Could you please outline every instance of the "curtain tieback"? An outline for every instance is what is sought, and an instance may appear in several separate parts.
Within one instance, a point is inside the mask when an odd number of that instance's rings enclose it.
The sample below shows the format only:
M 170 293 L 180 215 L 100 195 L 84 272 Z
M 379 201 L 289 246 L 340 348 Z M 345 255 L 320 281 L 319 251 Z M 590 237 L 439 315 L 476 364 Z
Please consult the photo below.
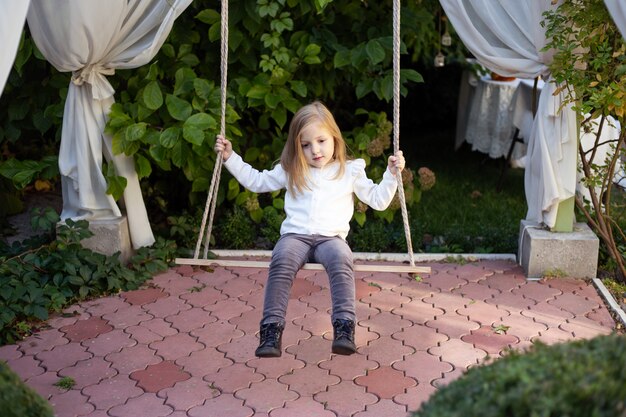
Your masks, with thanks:
M 106 78 L 107 75 L 112 75 L 115 73 L 115 69 L 105 67 L 100 64 L 91 64 L 93 65 L 88 65 L 77 71 L 74 71 L 72 75 L 72 80 L 73 84 L 80 86 L 86 83 L 92 85 L 92 94 L 94 99 L 101 100 L 111 97 L 115 91 Z

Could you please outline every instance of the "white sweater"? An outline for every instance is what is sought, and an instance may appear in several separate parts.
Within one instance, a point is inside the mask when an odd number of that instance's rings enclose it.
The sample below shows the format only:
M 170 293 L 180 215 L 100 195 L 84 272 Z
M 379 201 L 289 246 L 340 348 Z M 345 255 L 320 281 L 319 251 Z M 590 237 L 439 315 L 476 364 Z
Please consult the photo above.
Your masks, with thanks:
M 397 180 L 390 171 L 386 170 L 380 183 L 376 184 L 366 176 L 365 169 L 366 164 L 362 158 L 346 162 L 345 172 L 342 178 L 333 179 L 339 168 L 339 163 L 330 163 L 322 168 L 309 167 L 310 178 L 309 188 L 294 196 L 288 191 L 285 198 L 285 206 L 286 218 L 281 226 L 280 234 L 293 233 L 309 235 L 338 236 L 345 239 L 349 231 L 349 223 L 353 215 L 354 208 L 353 193 L 361 200 L 376 210 L 384 210 L 389 206 L 397 189 Z M 233 152 L 224 165 L 228 170 L 245 188 L 256 193 L 276 191 L 288 187 L 287 174 L 279 163 L 271 170 L 259 171 L 243 161 L 240 155 Z

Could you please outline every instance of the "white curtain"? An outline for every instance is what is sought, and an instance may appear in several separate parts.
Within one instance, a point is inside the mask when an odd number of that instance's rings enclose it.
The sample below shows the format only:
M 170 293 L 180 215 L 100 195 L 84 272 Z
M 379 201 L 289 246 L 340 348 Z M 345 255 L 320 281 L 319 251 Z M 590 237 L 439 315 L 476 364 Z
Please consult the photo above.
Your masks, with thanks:
M 570 107 L 560 108 L 565 95 L 553 95 L 557 87 L 549 77 L 548 65 L 553 55 L 541 51 L 546 44 L 545 29 L 540 25 L 543 12 L 558 6 L 547 0 L 517 1 L 472 0 L 439 0 L 446 14 L 463 42 L 483 66 L 501 75 L 528 78 L 542 76 L 546 83 L 540 95 L 537 114 L 529 140 L 525 176 L 525 190 L 528 207 L 527 219 L 552 227 L 555 223 L 558 206 L 560 202 L 575 195 L 576 187 L 577 134 L 575 114 Z
M 12 67 L 17 51 L 30 1 L 28 0 L 0 0 L 0 38 L 2 41 L 2 47 L 0 47 L 0 95 L 1 95 Z
M 626 2 L 623 0 L 604 0 L 607 8 L 616 25 L 620 31 L 623 37 L 626 38 Z
M 48 61 L 60 72 L 72 71 L 72 77 L 65 105 L 59 162 L 62 177 L 63 199 L 62 219 L 72 218 L 94 220 L 120 217 L 121 213 L 113 198 L 106 193 L 107 185 L 102 172 L 102 155 L 115 166 L 117 174 L 128 179 L 123 198 L 134 248 L 152 245 L 154 239 L 145 208 L 133 159 L 124 155 L 112 155 L 111 138 L 103 133 L 110 107 L 114 102 L 114 90 L 106 77 L 118 69 L 136 68 L 149 62 L 156 54 L 168 35 L 176 18 L 190 4 L 192 0 L 32 0 L 27 19 L 34 41 Z

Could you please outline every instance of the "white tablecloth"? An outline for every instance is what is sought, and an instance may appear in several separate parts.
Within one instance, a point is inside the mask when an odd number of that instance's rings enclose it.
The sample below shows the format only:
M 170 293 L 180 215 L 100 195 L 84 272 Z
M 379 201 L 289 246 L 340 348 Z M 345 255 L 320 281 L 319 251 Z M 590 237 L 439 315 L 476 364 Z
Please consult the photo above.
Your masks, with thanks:
M 495 81 L 488 76 L 484 76 L 479 79 L 469 104 L 466 129 L 464 137 L 466 141 L 472 145 L 472 149 L 487 154 L 493 158 L 506 157 L 512 140 L 514 131 L 513 124 L 512 100 L 520 82 L 518 79 L 509 82 Z M 521 156 L 514 155 L 514 158 Z

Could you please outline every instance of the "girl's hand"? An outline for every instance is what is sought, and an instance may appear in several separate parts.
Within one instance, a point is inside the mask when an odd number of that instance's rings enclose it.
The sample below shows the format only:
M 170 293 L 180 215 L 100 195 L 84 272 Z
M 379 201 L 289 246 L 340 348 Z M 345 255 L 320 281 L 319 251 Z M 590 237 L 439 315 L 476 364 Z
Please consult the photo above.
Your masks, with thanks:
M 232 143 L 222 135 L 216 135 L 216 142 L 214 148 L 215 152 L 220 153 L 221 151 L 223 160 L 226 161 L 231 155 L 233 151 L 232 148 Z
M 388 161 L 388 168 L 391 173 L 395 175 L 403 170 L 405 166 L 405 159 L 403 155 L 402 151 L 399 151 L 394 155 L 389 156 Z

